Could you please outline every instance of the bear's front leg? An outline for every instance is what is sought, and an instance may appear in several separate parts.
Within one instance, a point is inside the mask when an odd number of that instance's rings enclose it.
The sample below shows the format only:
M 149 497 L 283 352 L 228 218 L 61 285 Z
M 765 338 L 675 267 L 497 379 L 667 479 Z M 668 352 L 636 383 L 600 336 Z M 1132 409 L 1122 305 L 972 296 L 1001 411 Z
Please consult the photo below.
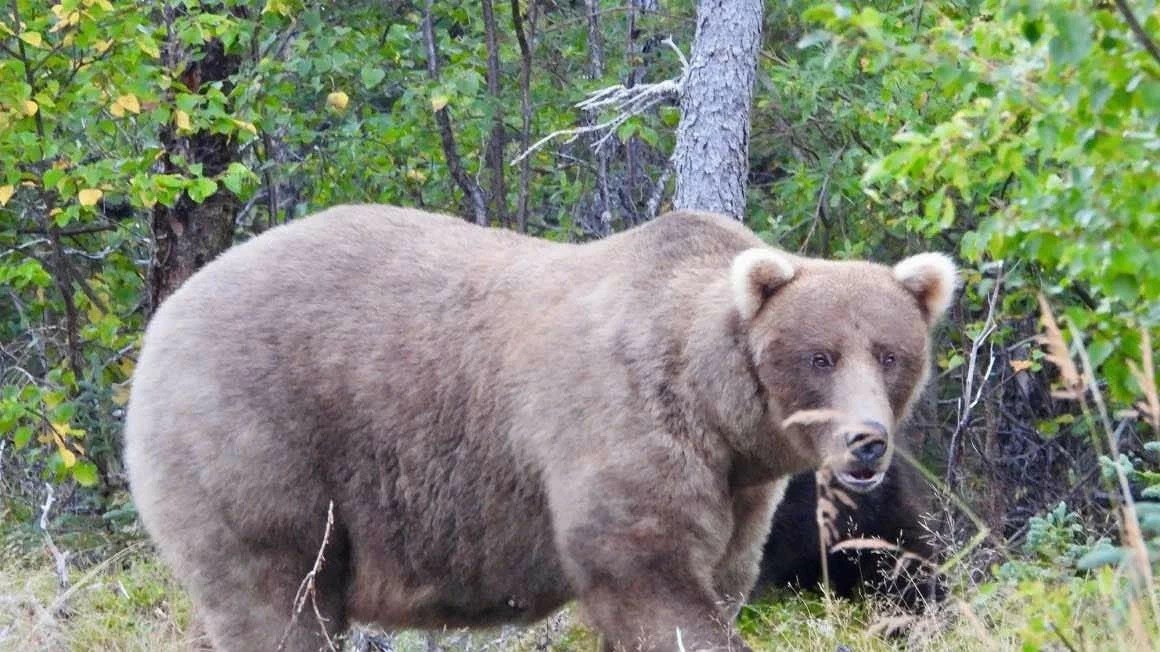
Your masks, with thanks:
M 763 549 L 771 527 L 773 516 L 784 495 L 789 478 L 784 478 L 774 482 L 736 489 L 733 494 L 732 508 L 733 514 L 733 533 L 725 553 L 714 570 L 714 588 L 724 602 L 723 607 L 730 619 L 734 619 L 755 585 L 759 575 Z
M 681 482 L 667 482 L 661 478 L 642 476 L 638 470 L 629 478 L 606 469 L 577 483 L 585 489 L 557 494 L 571 493 L 567 508 L 556 509 L 557 544 L 564 568 L 590 624 L 602 635 L 605 651 L 689 651 L 738 652 L 750 650 L 734 630 L 714 585 L 714 570 L 730 542 L 733 516 L 729 497 L 693 486 L 687 470 Z

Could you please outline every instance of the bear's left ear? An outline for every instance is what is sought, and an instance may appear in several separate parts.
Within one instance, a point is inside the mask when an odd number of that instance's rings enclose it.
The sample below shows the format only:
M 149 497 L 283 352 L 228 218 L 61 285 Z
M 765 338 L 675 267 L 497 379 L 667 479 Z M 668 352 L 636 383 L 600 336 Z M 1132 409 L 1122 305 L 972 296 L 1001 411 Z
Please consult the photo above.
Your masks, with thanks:
M 896 264 L 893 269 L 894 276 L 903 286 L 917 298 L 928 324 L 933 324 L 938 321 L 949 307 L 958 283 L 958 274 L 956 266 L 949 256 L 941 253 L 928 252 L 909 257 Z
M 791 280 L 795 274 L 795 268 L 787 255 L 771 248 L 751 248 L 740 253 L 733 260 L 730 273 L 735 305 L 742 319 L 747 321 L 756 315 L 766 300 L 780 287 Z

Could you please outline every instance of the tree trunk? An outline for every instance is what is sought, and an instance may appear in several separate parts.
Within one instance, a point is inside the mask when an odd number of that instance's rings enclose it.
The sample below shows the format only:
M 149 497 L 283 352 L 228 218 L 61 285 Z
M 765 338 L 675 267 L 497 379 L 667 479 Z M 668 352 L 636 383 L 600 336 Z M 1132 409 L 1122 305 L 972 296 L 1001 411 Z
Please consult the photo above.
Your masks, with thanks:
M 675 208 L 713 211 L 741 219 L 745 213 L 751 107 L 761 33 L 762 5 L 761 0 L 699 0 L 695 41 L 681 104 L 682 117 L 678 128 L 673 161 L 676 176 Z
M 156 246 L 149 277 L 150 313 L 198 269 L 231 245 L 236 217 L 242 205 L 233 193 L 220 186 L 217 191 L 198 204 L 183 193 L 173 207 L 158 204 L 153 211 L 152 226 Z M 201 131 L 187 136 L 178 134 L 172 126 L 162 130 L 161 139 L 165 147 L 165 154 L 161 162 L 166 173 L 181 173 L 185 171 L 173 163 L 176 154 L 182 156 L 187 165 L 201 164 L 204 177 L 213 177 L 224 171 L 238 156 L 236 141 L 225 135 Z M 239 57 L 226 55 L 220 42 L 212 41 L 204 46 L 201 58 L 179 54 L 179 48 L 171 44 L 167 54 L 172 60 L 166 62 L 173 71 L 181 70 L 181 79 L 192 92 L 209 83 L 226 81 L 239 70 Z
M 484 226 L 489 224 L 486 201 L 483 191 L 475 180 L 465 170 L 457 148 L 448 107 L 442 106 L 434 111 L 444 154 L 452 178 L 464 193 L 470 204 L 474 223 Z M 434 30 L 433 8 L 434 0 L 427 0 L 422 22 L 422 30 L 426 47 L 428 72 L 432 81 L 438 82 L 440 78 L 440 70 L 437 46 Z
M 509 226 L 506 201 L 507 197 L 504 154 L 506 139 L 500 81 L 501 75 L 497 29 L 492 0 L 482 0 L 481 4 L 484 18 L 487 53 L 487 82 L 489 94 L 495 103 L 492 129 L 486 146 L 485 155 L 490 173 L 490 199 L 493 213 L 501 226 Z

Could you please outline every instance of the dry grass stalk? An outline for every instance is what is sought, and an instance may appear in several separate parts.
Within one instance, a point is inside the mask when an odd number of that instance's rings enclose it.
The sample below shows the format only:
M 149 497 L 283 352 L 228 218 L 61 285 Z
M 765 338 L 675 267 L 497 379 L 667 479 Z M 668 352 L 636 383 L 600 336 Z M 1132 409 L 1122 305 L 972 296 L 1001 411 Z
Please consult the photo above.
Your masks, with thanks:
M 884 616 L 879 618 L 867 629 L 871 635 L 888 638 L 898 635 L 907 631 L 920 620 L 920 617 L 915 615 L 895 615 L 893 616 Z
M 832 470 L 827 467 L 822 467 L 815 472 L 815 478 L 817 502 L 816 509 L 816 524 L 818 532 L 819 548 L 818 553 L 821 567 L 823 594 L 828 600 L 829 592 L 829 573 L 827 553 L 831 539 L 837 537 L 836 525 L 834 523 L 834 518 L 837 513 L 837 508 L 824 494 L 825 488 L 830 486 L 832 478 Z
M 1048 303 L 1044 295 L 1040 292 L 1037 297 L 1039 303 L 1044 330 L 1043 334 L 1036 336 L 1036 341 L 1046 348 L 1046 359 L 1059 369 L 1065 389 L 1053 391 L 1051 396 L 1062 399 L 1083 400 L 1085 387 L 1082 378 L 1071 357 L 1063 337 Z
M 1150 333 L 1147 327 L 1141 327 L 1141 351 L 1142 365 L 1137 365 L 1134 360 L 1128 360 L 1127 365 L 1131 374 L 1141 388 L 1146 398 L 1136 404 L 1137 409 L 1147 420 L 1151 426 L 1154 434 L 1160 435 L 1160 393 L 1157 389 L 1156 379 L 1153 371 L 1155 367 L 1153 363 Z
M 288 637 L 305 606 L 306 600 L 310 599 L 319 628 L 328 647 L 333 652 L 338 652 L 336 647 L 326 628 L 326 620 L 319 611 L 316 599 L 315 579 L 325 560 L 324 555 L 325 548 L 328 544 L 334 522 L 333 507 L 333 501 L 329 501 L 328 507 L 326 525 L 323 539 L 319 547 L 313 566 L 303 579 L 296 593 L 292 616 L 282 636 L 276 649 L 280 652 L 284 649 Z
M 867 550 L 897 553 L 897 558 L 889 577 L 893 580 L 900 578 L 909 562 L 914 562 L 928 570 L 937 570 L 938 564 L 932 560 L 913 552 L 909 551 L 898 545 L 876 537 L 867 537 L 849 539 L 838 542 L 829 549 L 830 553 L 845 551 Z
M 971 521 L 976 528 L 976 533 L 967 544 L 961 548 L 937 569 L 938 574 L 948 574 L 950 570 L 960 563 L 977 547 L 991 535 L 991 531 L 983 519 L 952 490 L 947 483 L 941 480 L 902 447 L 893 449 L 903 460 L 920 473 L 935 490 L 946 498 Z M 995 543 L 997 550 L 1006 555 L 1005 544 L 997 539 Z
M 958 608 L 960 614 L 973 632 L 980 643 L 986 643 L 980 648 L 994 650 L 1001 649 L 1000 645 L 991 635 L 986 626 L 970 604 L 964 600 L 956 599 L 955 602 Z
M 1135 603 L 1142 591 L 1147 595 L 1154 622 L 1160 622 L 1160 613 L 1148 554 L 1126 472 L 1118 462 L 1119 453 L 1118 436 L 1112 424 L 1107 407 L 1094 376 L 1094 369 L 1080 333 L 1073 325 L 1068 326 L 1081 362 L 1082 372 L 1074 363 L 1047 300 L 1041 293 L 1038 297 L 1045 333 L 1036 339 L 1048 349 L 1047 359 L 1059 369 L 1066 390 L 1051 393 L 1058 398 L 1078 401 L 1082 412 L 1089 422 L 1093 419 L 1086 398 L 1088 389 L 1107 440 L 1109 455 L 1113 462 L 1122 505 L 1118 513 L 1123 546 L 1128 550 L 1136 589 L 1130 603 Z M 1147 351 L 1144 357 L 1145 363 L 1151 362 L 1150 339 L 1145 335 Z M 1154 399 L 1155 392 L 1154 379 L 1141 382 L 1142 387 L 1150 387 Z M 1099 448 L 1099 439 L 1093 437 L 1092 442 Z
M 781 426 L 782 429 L 787 429 L 794 426 L 800 426 L 813 425 L 841 419 L 844 416 L 840 412 L 830 409 L 810 409 L 808 410 L 798 410 L 782 421 Z

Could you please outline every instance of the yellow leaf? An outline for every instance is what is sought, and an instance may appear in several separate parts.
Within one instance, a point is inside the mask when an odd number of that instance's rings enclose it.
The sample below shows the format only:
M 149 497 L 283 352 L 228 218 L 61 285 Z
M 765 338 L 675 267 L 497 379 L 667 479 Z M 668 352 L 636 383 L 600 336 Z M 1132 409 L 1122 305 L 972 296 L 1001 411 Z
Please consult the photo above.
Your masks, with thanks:
M 14 186 L 10 185 L 0 186 L 0 206 L 5 206 L 14 194 L 15 190 Z
M 93 206 L 100 200 L 104 193 L 99 189 L 87 188 L 79 191 L 78 196 L 81 206 Z
M 141 51 L 155 59 L 160 58 L 160 51 L 158 45 L 152 38 L 143 35 L 137 39 L 137 44 Z
M 126 356 L 118 365 L 118 368 L 126 379 L 132 376 L 135 366 L 134 361 Z
M 112 46 L 113 42 L 111 39 L 107 40 L 99 41 L 94 44 L 94 48 L 98 54 L 103 54 Z
M 349 97 L 345 92 L 339 91 L 335 91 L 328 94 L 326 101 L 328 105 L 336 110 L 341 111 L 345 109 L 349 102 Z
M 291 9 L 285 0 L 267 0 L 266 4 L 261 13 L 276 13 L 283 16 L 289 16 L 291 12 Z
M 71 428 L 67 423 L 50 423 L 51 435 L 51 439 L 56 445 L 66 468 L 71 468 L 76 462 L 76 456 L 65 441 L 64 437 L 71 435 L 75 438 L 80 438 L 85 434 L 83 430 Z M 74 442 L 74 446 L 83 452 L 79 445 Z
M 25 32 L 20 34 L 19 39 L 34 47 L 41 47 L 43 43 L 42 35 L 38 32 Z
M 114 383 L 112 386 L 111 398 L 114 403 L 119 406 L 124 406 L 128 402 L 130 394 L 130 387 L 128 382 L 122 384 Z
M 405 175 L 407 180 L 418 183 L 422 183 L 426 181 L 427 177 L 422 171 L 415 169 L 411 169 Z
M 101 8 L 106 11 L 113 11 L 113 7 L 111 3 L 107 0 L 93 0 L 85 3 L 90 6 L 95 5 Z
M 157 198 L 149 193 L 145 188 L 138 189 L 137 195 L 139 200 L 144 207 L 151 209 L 157 204 Z
M 179 109 L 174 112 L 174 121 L 178 129 L 187 131 L 192 129 L 190 118 L 188 114 Z
M 124 109 L 123 109 L 119 104 L 115 103 L 110 106 L 110 113 L 115 117 L 123 117 L 125 113 Z
M 449 99 L 446 95 L 438 94 L 431 97 L 431 105 L 434 112 L 439 112 L 449 103 Z
M 26 116 L 34 116 L 38 112 L 39 106 L 35 101 L 31 100 L 24 100 L 21 107 Z
M 113 106 L 115 116 L 116 114 L 115 107 L 120 107 L 124 111 L 128 111 L 136 114 L 140 112 L 140 104 L 138 98 L 133 94 L 127 94 L 119 97 L 115 100 Z
M 1026 370 L 1031 368 L 1033 363 L 1029 360 L 1011 360 L 1009 364 L 1014 371 L 1018 373 Z
M 58 444 L 58 449 L 65 467 L 70 468 L 76 464 L 76 457 L 74 453 L 65 446 L 61 444 Z
M 257 132 L 256 127 L 252 123 L 235 119 L 231 119 L 232 123 L 239 128 L 254 134 Z
M 65 8 L 63 4 L 57 4 L 52 7 L 52 12 L 57 18 L 57 24 L 49 30 L 51 34 L 79 23 L 81 16 L 80 12 L 75 10 L 70 12 Z

